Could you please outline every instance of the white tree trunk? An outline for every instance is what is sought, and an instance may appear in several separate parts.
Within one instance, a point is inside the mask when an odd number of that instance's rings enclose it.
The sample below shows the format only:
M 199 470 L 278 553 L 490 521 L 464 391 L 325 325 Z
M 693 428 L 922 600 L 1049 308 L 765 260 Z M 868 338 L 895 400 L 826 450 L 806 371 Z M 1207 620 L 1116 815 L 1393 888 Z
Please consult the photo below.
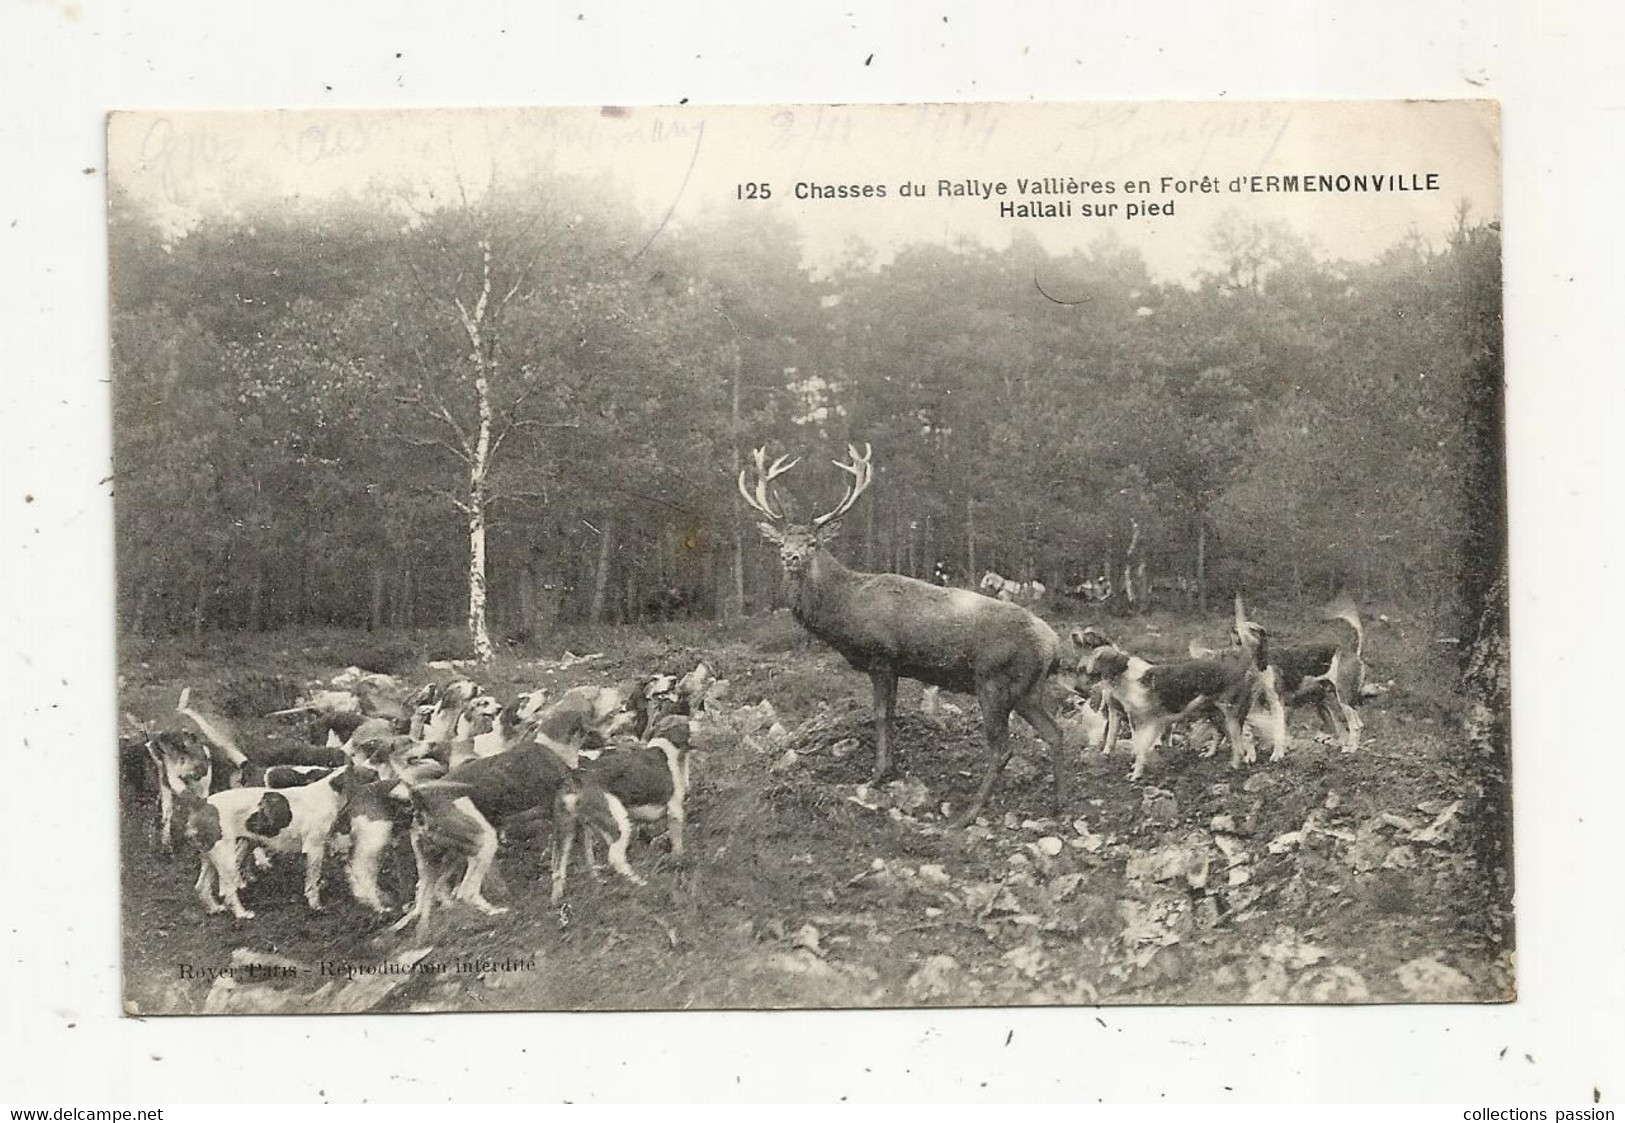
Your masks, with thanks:
M 486 524 L 487 475 L 491 456 L 493 412 L 491 400 L 491 378 L 494 356 L 487 347 L 483 332 L 492 290 L 490 241 L 481 240 L 483 260 L 481 291 L 473 309 L 468 311 L 459 301 L 457 306 L 472 348 L 471 358 L 474 365 L 474 387 L 479 423 L 473 448 L 469 450 L 470 481 L 466 510 L 469 528 L 469 595 L 468 624 L 475 657 L 482 662 L 490 660 L 494 654 L 487 623 Z
M 476 659 L 483 661 L 491 659 L 495 652 L 487 629 L 486 530 L 483 503 L 471 489 L 469 520 L 469 580 L 468 625 Z

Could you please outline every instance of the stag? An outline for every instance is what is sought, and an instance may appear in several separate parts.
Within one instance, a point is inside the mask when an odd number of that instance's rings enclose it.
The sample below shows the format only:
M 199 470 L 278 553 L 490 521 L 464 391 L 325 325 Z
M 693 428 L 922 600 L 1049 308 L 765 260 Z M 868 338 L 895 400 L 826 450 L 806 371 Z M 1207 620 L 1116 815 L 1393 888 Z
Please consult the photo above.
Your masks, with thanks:
M 832 462 L 852 478 L 839 504 L 807 523 L 792 522 L 781 502 L 776 509 L 773 481 L 800 462 L 781 457 L 768 464 L 765 448 L 754 451 L 755 487 L 747 487 L 747 469 L 741 471 L 737 485 L 745 503 L 767 520 L 757 524 L 764 537 L 777 545 L 792 597 L 792 613 L 799 623 L 842 655 L 851 666 L 872 679 L 875 715 L 875 760 L 871 783 L 878 782 L 889 770 L 897 681 L 900 676 L 951 691 L 976 694 L 981 704 L 989 752 L 986 771 L 971 805 L 954 822 L 966 825 L 980 813 L 1009 757 L 1009 714 L 1018 712 L 1050 746 L 1057 808 L 1066 808 L 1066 783 L 1061 730 L 1046 709 L 1042 697 L 1048 679 L 1061 670 L 1061 639 L 1046 623 L 1016 604 L 987 598 L 971 590 L 941 587 L 897 574 L 860 572 L 847 568 L 828 550 L 843 517 L 870 485 L 872 449 L 848 446 L 849 462 Z

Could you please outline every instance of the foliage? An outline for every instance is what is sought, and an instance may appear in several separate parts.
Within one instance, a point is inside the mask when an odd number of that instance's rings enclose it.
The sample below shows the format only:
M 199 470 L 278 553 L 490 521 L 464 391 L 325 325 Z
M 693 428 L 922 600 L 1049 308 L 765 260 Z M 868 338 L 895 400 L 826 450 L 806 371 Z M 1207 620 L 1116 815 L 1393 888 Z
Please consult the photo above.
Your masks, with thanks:
M 1293 231 L 1227 216 L 1210 232 L 1211 267 L 1188 286 L 1154 284 L 1136 252 L 1111 238 L 1059 257 L 1019 235 L 1009 247 L 914 245 L 881 264 L 862 247 L 824 276 L 803 268 L 793 230 L 760 220 L 669 231 L 651 242 L 629 206 L 606 186 L 554 176 L 424 207 L 404 194 L 213 217 L 167 236 L 119 196 L 110 221 L 121 621 L 133 633 L 303 626 L 445 627 L 469 613 L 471 503 L 485 521 L 491 632 L 543 644 L 570 623 L 640 621 L 652 611 L 709 617 L 778 603 L 779 570 L 733 499 L 737 456 L 764 442 L 808 457 L 786 491 L 800 510 L 830 500 L 841 482 L 823 461 L 850 440 L 875 446 L 877 486 L 848 524 L 844 552 L 858 565 L 928 577 L 939 560 L 966 586 L 988 568 L 1058 587 L 1142 561 L 1152 577 L 1193 577 L 1217 595 L 1238 589 L 1310 601 L 1345 586 L 1363 601 L 1413 605 L 1468 629 L 1503 562 L 1499 233 L 1464 216 L 1439 249 L 1413 237 L 1366 264 L 1324 261 Z M 490 456 L 475 471 L 482 391 L 490 412 Z M 466 330 L 486 276 L 492 281 L 479 343 Z

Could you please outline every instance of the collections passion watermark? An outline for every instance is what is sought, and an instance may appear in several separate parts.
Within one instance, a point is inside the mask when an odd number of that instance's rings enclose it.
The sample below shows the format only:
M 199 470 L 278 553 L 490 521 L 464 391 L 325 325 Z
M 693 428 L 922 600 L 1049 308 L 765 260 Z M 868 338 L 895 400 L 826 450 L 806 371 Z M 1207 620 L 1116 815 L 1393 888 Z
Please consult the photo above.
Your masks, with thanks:
M 306 975 L 324 978 L 354 978 L 368 976 L 464 974 L 472 975 L 536 971 L 539 959 L 533 958 L 472 958 L 452 960 L 422 960 L 415 962 L 362 962 L 346 960 L 323 960 L 311 966 L 274 962 L 251 962 L 218 967 L 183 963 L 176 964 L 179 979 L 190 981 L 212 981 L 223 978 L 246 982 L 299 978 Z

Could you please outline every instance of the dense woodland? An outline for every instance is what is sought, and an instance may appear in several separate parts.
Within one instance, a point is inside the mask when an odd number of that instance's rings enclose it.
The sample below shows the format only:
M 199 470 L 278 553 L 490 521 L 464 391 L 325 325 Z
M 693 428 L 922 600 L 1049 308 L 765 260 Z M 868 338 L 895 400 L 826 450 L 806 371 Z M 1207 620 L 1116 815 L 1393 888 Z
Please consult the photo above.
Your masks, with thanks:
M 1212 599 L 1236 590 L 1308 602 L 1335 589 L 1460 620 L 1463 635 L 1502 563 L 1500 235 L 1463 211 L 1453 229 L 1418 232 L 1366 263 L 1325 262 L 1295 231 L 1230 215 L 1201 231 L 1210 267 L 1186 285 L 1153 283 L 1137 252 L 1110 238 L 1060 257 L 1020 233 L 1001 251 L 971 242 L 912 246 L 885 263 L 857 244 L 831 269 L 807 269 L 794 229 L 756 216 L 658 231 L 601 184 L 554 179 L 425 206 L 406 192 L 213 215 L 182 231 L 166 230 L 116 193 L 110 218 L 119 606 L 122 627 L 138 634 L 328 624 L 382 628 L 454 625 L 485 609 L 473 645 L 544 635 L 560 621 L 634 622 L 679 611 L 720 617 L 774 606 L 780 569 L 735 496 L 734 475 L 756 444 L 807 456 L 785 483 L 799 516 L 837 496 L 843 478 L 828 463 L 850 440 L 874 445 L 876 484 L 846 524 L 844 554 L 855 565 L 928 577 L 939 560 L 966 586 L 988 569 L 1058 588 L 1129 564 L 1154 578 L 1187 577 Z

